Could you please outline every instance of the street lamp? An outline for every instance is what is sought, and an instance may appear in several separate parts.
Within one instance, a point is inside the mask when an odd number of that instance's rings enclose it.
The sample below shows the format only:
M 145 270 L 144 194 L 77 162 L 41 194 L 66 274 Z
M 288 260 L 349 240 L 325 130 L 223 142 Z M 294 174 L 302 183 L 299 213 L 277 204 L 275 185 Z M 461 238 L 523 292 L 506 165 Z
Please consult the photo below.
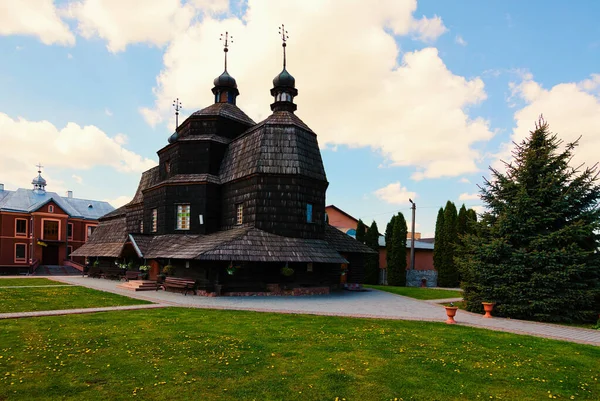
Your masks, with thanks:
M 415 222 L 416 204 L 409 197 L 409 201 L 412 205 L 411 210 L 412 208 L 412 223 L 411 242 L 411 255 L 410 270 L 414 270 L 415 266 Z

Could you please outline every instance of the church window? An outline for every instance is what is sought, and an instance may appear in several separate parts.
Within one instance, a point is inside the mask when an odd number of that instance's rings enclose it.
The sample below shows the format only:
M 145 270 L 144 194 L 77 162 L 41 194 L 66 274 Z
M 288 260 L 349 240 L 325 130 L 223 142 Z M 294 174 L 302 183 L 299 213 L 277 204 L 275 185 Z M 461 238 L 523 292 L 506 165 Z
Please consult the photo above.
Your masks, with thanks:
M 140 220 L 139 223 L 139 227 L 140 233 L 143 233 L 144 229 L 143 220 Z
M 242 203 L 238 203 L 236 206 L 237 217 L 236 222 L 237 225 L 241 225 L 243 222 L 243 205 Z
M 157 232 L 157 209 L 152 209 L 152 232 Z
M 177 229 L 182 230 L 189 230 L 190 228 L 190 205 L 177 205 Z
M 15 244 L 15 261 L 24 261 L 26 258 L 26 244 Z
M 27 220 L 25 219 L 16 219 L 16 228 L 15 235 L 18 236 L 26 236 L 27 234 Z
M 60 240 L 59 231 L 59 221 L 51 220 L 45 220 L 43 223 L 43 239 L 46 240 Z
M 313 206 L 311 203 L 307 203 L 306 210 L 306 220 L 308 223 L 312 223 L 313 221 Z
M 49 213 L 53 213 L 54 211 L 54 207 L 53 205 L 49 205 L 48 210 Z

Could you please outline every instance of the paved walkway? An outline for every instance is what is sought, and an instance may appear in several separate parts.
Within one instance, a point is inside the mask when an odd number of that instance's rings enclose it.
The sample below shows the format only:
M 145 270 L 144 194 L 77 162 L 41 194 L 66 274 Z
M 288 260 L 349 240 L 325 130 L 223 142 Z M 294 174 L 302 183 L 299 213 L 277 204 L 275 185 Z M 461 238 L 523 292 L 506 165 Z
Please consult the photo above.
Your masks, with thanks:
M 117 288 L 120 282 L 102 279 L 64 276 L 51 278 L 59 281 L 123 295 L 157 303 L 161 306 L 176 306 L 217 309 L 248 310 L 252 311 L 356 317 L 442 322 L 446 320 L 445 311 L 441 305 L 427 301 L 423 301 L 375 290 L 364 292 L 343 292 L 326 295 L 294 297 L 203 297 L 160 291 L 133 292 Z M 595 330 L 501 318 L 485 319 L 481 315 L 459 310 L 455 319 L 458 324 L 495 330 L 555 339 L 600 346 L 600 331 Z M 457 301 L 456 297 L 447 301 Z

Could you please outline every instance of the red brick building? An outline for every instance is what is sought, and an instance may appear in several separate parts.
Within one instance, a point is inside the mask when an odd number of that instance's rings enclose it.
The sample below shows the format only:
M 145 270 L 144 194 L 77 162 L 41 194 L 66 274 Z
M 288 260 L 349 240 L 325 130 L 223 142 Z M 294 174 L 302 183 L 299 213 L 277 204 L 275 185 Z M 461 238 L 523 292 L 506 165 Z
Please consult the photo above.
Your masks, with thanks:
M 65 197 L 45 190 L 46 182 L 38 170 L 38 176 L 32 181 L 33 189 L 20 188 L 15 191 L 4 190 L 4 185 L 0 183 L 0 274 L 15 274 L 28 272 L 40 265 L 63 265 L 71 253 L 85 243 L 98 224 L 98 218 L 115 209 L 106 202 L 73 198 L 71 190 Z M 84 258 L 79 258 L 76 262 L 82 263 Z
M 434 245 L 432 239 L 422 239 L 420 233 L 415 233 L 415 270 L 423 271 L 425 279 L 430 279 L 432 275 L 427 274 L 426 272 L 436 272 L 433 262 L 433 253 Z M 355 237 L 355 229 L 359 220 L 344 211 L 333 205 L 328 205 L 326 209 L 329 224 L 350 235 Z M 387 253 L 384 235 L 381 235 L 379 239 L 379 267 L 384 271 L 387 267 Z M 406 243 L 407 251 L 407 266 L 410 267 L 410 260 L 411 234 L 409 231 Z M 382 272 L 382 281 L 385 282 L 385 272 Z M 431 280 L 428 280 L 428 285 L 436 285 Z

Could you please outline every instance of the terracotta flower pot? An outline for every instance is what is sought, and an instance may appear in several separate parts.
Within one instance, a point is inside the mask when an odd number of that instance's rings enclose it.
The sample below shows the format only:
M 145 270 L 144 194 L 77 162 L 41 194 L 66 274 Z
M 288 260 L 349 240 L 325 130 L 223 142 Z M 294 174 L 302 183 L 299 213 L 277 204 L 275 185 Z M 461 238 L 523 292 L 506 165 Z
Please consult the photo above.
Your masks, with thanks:
M 456 322 L 454 319 L 454 317 L 458 308 L 459 307 L 453 306 L 444 306 L 448 318 L 446 321 L 447 324 L 455 324 Z
M 491 302 L 482 302 L 482 304 L 484 308 L 485 314 L 483 317 L 486 318 L 492 318 L 492 317 L 491 313 L 494 307 L 495 303 Z

